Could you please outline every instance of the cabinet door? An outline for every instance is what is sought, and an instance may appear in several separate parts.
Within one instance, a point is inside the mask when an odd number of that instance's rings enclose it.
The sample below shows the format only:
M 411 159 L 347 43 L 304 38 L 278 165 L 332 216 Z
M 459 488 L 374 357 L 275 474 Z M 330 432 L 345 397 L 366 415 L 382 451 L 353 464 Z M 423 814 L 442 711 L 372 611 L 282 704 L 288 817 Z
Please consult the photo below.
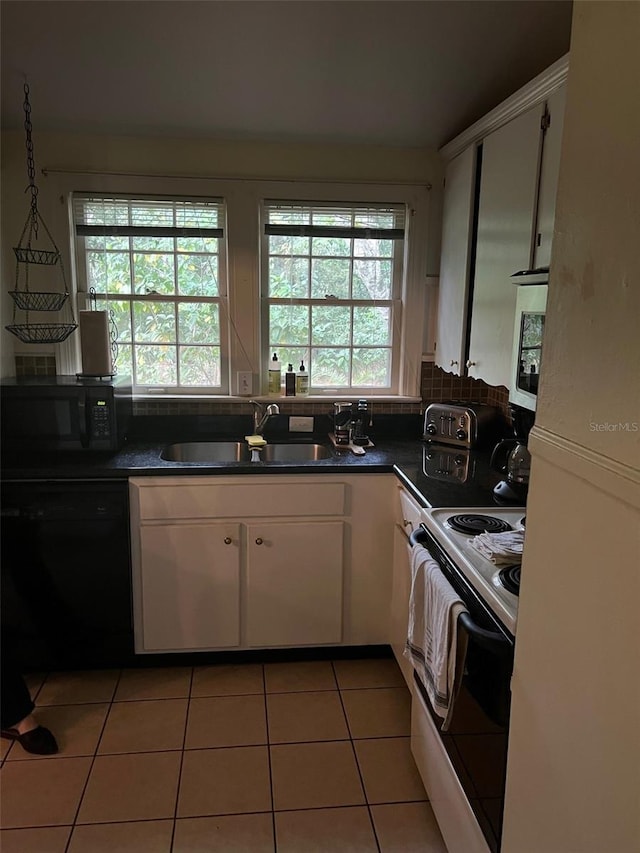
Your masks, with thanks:
M 330 522 L 308 522 L 256 523 L 247 525 L 247 566 L 246 641 L 249 646 L 297 646 L 323 644 L 339 644 L 342 640 L 343 562 L 344 523 L 340 521 Z
M 141 551 L 140 568 L 141 625 L 136 625 L 136 639 L 142 651 L 204 649 L 237 646 L 240 640 L 239 603 L 240 550 L 239 524 L 169 524 L 162 526 L 144 526 L 140 528 Z
M 565 84 L 547 99 L 548 126 L 544 134 L 539 190 L 537 231 L 534 255 L 534 268 L 544 267 L 550 264 L 555 214 L 555 209 L 559 172 L 566 94 Z
M 400 526 L 396 524 L 394 532 L 393 582 L 392 589 L 390 643 L 395 657 L 410 690 L 413 691 L 413 668 L 408 659 L 404 657 L 403 653 L 408 633 L 409 602 L 411 586 L 410 548 L 407 535 Z
M 456 375 L 461 375 L 465 348 L 470 257 L 471 253 L 477 146 L 473 145 L 452 160 L 446 167 L 443 212 L 442 243 L 438 301 L 437 340 L 435 359 L 438 366 Z
M 536 205 L 543 105 L 538 105 L 487 136 L 483 142 L 475 272 L 474 276 L 468 375 L 493 385 L 509 386 L 515 309 L 516 288 L 509 278 L 516 271 L 529 268 L 532 257 L 532 239 Z

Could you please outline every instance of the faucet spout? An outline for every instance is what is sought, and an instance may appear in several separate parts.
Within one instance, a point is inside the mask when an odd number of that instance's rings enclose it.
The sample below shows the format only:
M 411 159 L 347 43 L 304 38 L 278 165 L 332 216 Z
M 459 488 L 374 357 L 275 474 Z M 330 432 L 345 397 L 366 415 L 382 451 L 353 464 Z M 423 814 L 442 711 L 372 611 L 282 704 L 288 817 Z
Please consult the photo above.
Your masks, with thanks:
M 279 406 L 275 403 L 267 405 L 266 408 L 260 402 L 253 400 L 249 401 L 253 408 L 254 435 L 262 435 L 265 427 L 268 421 L 271 416 L 279 414 Z

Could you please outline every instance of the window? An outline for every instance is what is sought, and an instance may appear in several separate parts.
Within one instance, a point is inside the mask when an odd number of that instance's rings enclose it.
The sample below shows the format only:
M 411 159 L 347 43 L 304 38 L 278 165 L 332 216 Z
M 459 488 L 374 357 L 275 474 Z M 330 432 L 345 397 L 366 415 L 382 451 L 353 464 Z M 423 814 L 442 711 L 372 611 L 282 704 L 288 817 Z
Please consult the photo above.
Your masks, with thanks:
M 166 389 L 174 392 L 228 392 L 228 357 L 226 349 L 226 279 L 224 245 L 224 205 L 221 199 L 198 199 L 75 195 L 73 201 L 79 290 L 95 291 L 97 308 L 111 310 L 118 330 L 118 373 L 131 375 L 136 390 Z
M 263 339 L 268 345 L 261 355 L 265 361 L 276 351 L 284 369 L 289 362 L 297 369 L 303 359 L 309 371 L 311 393 L 336 392 L 396 393 L 398 386 L 399 318 L 405 230 L 405 205 L 302 203 L 269 200 L 263 204 L 263 232 L 262 275 L 265 310 L 263 314 Z

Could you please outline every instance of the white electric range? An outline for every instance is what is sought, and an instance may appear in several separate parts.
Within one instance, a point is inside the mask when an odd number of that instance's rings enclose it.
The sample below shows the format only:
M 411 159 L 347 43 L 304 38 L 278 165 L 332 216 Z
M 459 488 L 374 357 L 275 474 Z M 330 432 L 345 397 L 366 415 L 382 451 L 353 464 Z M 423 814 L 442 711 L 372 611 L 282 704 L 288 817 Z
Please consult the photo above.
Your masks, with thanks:
M 470 545 L 475 535 L 484 532 L 499 532 L 524 529 L 526 509 L 522 507 L 494 507 L 429 508 L 423 509 L 422 520 L 425 528 L 430 532 L 494 614 L 511 633 L 515 634 L 518 604 L 519 566 L 501 569 Z

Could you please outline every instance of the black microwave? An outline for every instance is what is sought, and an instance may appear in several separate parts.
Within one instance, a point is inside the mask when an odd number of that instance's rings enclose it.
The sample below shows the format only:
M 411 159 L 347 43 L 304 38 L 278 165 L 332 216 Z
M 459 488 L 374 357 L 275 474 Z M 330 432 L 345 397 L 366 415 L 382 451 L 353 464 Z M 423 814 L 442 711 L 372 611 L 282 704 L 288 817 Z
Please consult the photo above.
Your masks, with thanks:
M 74 376 L 26 376 L 3 379 L 0 385 L 1 397 L 0 414 L 3 450 L 28 447 L 34 450 L 114 450 L 120 447 L 125 438 L 132 414 L 132 389 L 129 377 L 118 377 L 108 381 L 97 379 L 78 379 Z

